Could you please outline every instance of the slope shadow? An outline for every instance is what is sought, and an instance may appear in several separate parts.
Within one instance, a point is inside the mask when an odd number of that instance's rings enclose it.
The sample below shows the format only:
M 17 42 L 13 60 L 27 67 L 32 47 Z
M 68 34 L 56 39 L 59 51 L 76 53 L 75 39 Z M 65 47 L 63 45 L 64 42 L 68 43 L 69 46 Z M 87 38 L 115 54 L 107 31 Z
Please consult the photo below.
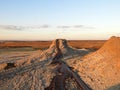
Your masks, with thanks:
M 119 84 L 112 86 L 107 89 L 108 90 L 120 90 L 120 84 Z

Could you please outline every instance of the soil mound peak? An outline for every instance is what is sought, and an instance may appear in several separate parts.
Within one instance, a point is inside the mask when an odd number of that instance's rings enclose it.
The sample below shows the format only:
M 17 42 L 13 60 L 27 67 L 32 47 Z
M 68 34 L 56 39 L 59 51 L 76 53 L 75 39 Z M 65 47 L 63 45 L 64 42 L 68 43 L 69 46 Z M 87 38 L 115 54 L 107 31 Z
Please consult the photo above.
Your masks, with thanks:
M 68 44 L 66 39 L 57 39 L 55 40 L 54 40 L 48 50 L 55 51 L 53 52 L 58 52 L 57 48 L 58 49 L 59 48 L 63 54 L 69 53 L 67 52 L 70 51 L 70 52 L 73 51 L 73 47 L 72 49 Z
M 120 54 L 120 37 L 117 37 L 113 36 L 100 48 L 101 49 L 97 51 L 100 53 L 102 53 L 106 55 L 106 54 L 109 55 L 115 56 L 119 54 Z
M 59 52 L 61 52 L 64 58 L 67 57 L 77 55 L 82 56 L 89 53 L 89 51 L 87 50 L 81 50 L 83 49 L 79 50 L 78 50 L 68 45 L 67 40 L 65 39 L 56 39 L 56 41 L 55 39 L 47 50 L 43 51 L 42 56 L 44 55 L 43 59 L 48 58 L 49 59 L 55 57 L 55 55 Z
M 68 47 L 67 40 L 65 39 L 57 39 L 53 41 L 50 47 L 50 48 L 59 46 L 59 48 L 64 48 Z

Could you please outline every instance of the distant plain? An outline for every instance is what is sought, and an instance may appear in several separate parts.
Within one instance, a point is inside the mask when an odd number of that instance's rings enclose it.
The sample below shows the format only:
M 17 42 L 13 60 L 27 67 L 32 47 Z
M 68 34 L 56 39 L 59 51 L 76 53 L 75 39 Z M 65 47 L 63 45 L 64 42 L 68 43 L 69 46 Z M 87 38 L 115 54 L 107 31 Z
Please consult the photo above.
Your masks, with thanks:
M 52 42 L 53 41 L 1 41 L 0 44 L 0 54 L 8 53 L 13 52 L 28 52 L 38 50 L 46 50 L 48 47 L 49 49 L 49 47 Z M 91 49 L 96 50 L 100 48 L 105 42 L 107 40 L 70 40 L 69 39 L 68 44 L 74 48 L 81 49 Z

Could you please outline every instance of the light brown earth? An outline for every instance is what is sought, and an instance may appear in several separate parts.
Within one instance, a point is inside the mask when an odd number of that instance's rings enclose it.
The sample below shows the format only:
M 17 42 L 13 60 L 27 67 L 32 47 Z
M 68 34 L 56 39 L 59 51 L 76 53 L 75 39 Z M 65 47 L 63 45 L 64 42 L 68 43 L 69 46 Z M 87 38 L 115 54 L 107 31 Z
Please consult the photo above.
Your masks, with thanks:
M 56 39 L 47 50 L 40 51 L 42 50 L 34 51 L 24 52 L 18 53 L 20 52 L 15 52 L 7 54 L 1 54 L 0 61 L 1 61 L 0 65 L 1 69 L 0 74 L 0 90 L 12 90 L 16 89 L 21 90 L 43 90 L 49 86 L 54 76 L 58 73 L 56 70 L 56 69 L 58 66 L 58 64 L 54 65 L 52 65 L 50 64 L 55 56 L 57 52 L 56 41 Z M 66 40 L 59 40 L 59 45 L 58 45 L 63 55 L 61 56 L 60 57 L 68 59 L 69 58 L 75 57 L 80 55 L 81 56 L 82 56 L 89 53 L 90 51 L 91 50 L 84 49 L 78 50 L 68 46 Z M 70 87 L 71 89 L 76 87 Z M 58 90 L 60 90 L 59 88 Z
M 51 64 L 53 61 L 55 57 L 62 60 L 66 68 L 70 69 L 74 74 L 76 78 L 81 78 L 86 85 L 90 88 L 94 90 L 107 90 L 105 89 L 114 90 L 119 90 L 120 88 L 120 69 L 119 71 L 120 65 L 120 46 L 119 48 L 120 42 L 120 38 L 118 37 L 113 37 L 107 41 L 102 47 L 100 46 L 104 43 L 103 42 L 98 45 L 100 49 L 94 52 L 90 48 L 91 46 L 93 50 L 93 46 L 89 45 L 87 41 L 86 47 L 90 46 L 89 49 L 76 49 L 68 45 L 71 43 L 67 44 L 66 40 L 62 39 L 59 40 L 59 48 L 62 54 L 63 55 L 57 55 L 58 52 L 56 44 L 56 40 L 52 42 L 52 44 L 48 49 L 44 50 L 31 50 L 19 52 L 19 51 L 12 52 L 6 53 L 1 53 L 0 56 L 0 90 L 43 90 L 49 86 L 50 86 L 51 82 L 56 75 L 60 75 L 62 74 L 57 71 L 57 69 L 59 66 L 59 64 Z M 74 82 L 75 81 L 70 78 L 66 80 L 66 84 L 65 84 L 68 89 L 69 90 L 79 90 Z M 82 47 L 84 46 L 80 46 L 78 47 Z M 55 89 L 56 88 L 52 89 L 55 90 Z M 59 87 L 58 90 L 60 90 Z M 84 90 L 86 89 L 81 89 Z
M 111 37 L 100 49 L 95 52 L 92 53 L 85 56 L 81 58 L 78 57 L 74 59 L 70 59 L 72 60 L 68 61 L 69 65 L 73 67 L 86 83 L 90 85 L 90 87 L 91 87 L 95 90 L 103 90 L 107 89 L 112 90 L 120 90 L 120 37 Z

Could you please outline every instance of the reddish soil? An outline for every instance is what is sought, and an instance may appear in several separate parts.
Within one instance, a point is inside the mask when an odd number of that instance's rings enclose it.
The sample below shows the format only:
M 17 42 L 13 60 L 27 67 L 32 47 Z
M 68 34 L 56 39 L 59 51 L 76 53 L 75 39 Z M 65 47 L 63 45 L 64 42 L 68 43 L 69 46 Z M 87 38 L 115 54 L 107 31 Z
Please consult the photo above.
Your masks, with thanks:
M 1 41 L 0 43 L 0 47 L 30 47 L 43 49 L 47 48 L 51 45 L 52 41 Z M 68 44 L 71 46 L 79 49 L 80 48 L 86 48 L 99 49 L 105 42 L 105 40 L 70 40 L 72 41 L 68 41 Z

